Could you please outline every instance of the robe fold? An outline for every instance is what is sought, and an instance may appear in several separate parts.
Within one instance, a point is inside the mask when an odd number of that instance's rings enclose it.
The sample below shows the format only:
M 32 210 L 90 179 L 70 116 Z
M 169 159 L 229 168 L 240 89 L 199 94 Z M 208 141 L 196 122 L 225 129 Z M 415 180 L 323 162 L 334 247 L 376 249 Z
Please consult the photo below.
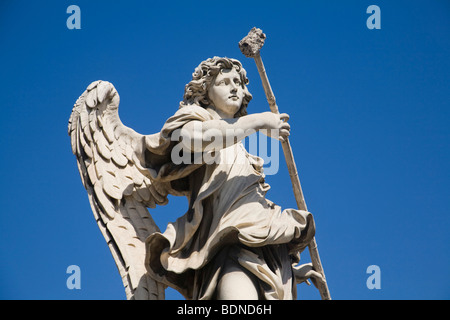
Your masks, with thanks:
M 171 160 L 171 153 L 177 142 L 170 139 L 173 133 L 191 120 L 203 121 L 214 120 L 214 116 L 205 109 L 198 106 L 187 106 L 180 109 L 167 120 L 159 134 L 147 137 L 146 144 L 149 154 L 147 158 L 158 160 L 145 162 L 154 180 L 169 186 L 171 194 L 185 195 L 190 199 L 188 211 L 174 222 L 169 224 L 165 232 L 151 234 L 146 241 L 146 257 L 145 262 L 148 273 L 157 280 L 177 290 L 184 295 L 186 299 L 215 299 L 217 285 L 227 260 L 232 259 L 257 280 L 259 288 L 257 288 L 261 299 L 296 299 L 296 285 L 292 269 L 295 258 L 308 244 L 314 236 L 315 230 L 314 221 L 311 213 L 300 210 L 289 209 L 283 210 L 265 197 L 266 193 L 270 187 L 264 180 L 262 159 L 247 152 L 241 141 L 215 153 L 213 162 L 197 161 L 206 154 L 194 154 L 195 163 L 174 164 Z

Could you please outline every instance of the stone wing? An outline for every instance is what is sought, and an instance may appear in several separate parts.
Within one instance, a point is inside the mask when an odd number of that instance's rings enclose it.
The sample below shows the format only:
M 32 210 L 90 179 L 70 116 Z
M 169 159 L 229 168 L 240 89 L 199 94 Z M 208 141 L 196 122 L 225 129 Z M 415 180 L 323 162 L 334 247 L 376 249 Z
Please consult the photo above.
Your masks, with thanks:
M 117 91 L 111 83 L 104 81 L 97 81 L 90 84 L 86 90 L 78 99 L 73 108 L 68 127 L 73 152 L 76 158 L 82 182 L 87 191 L 91 207 L 98 225 L 110 249 L 120 273 L 128 299 L 164 299 L 164 286 L 148 276 L 144 265 L 145 251 L 145 240 L 151 234 L 159 231 L 147 208 L 154 208 L 157 204 L 164 205 L 168 202 L 166 189 L 164 185 L 152 182 L 149 172 L 144 168 L 145 136 L 138 133 L 122 124 L 118 114 L 118 108 L 120 99 Z

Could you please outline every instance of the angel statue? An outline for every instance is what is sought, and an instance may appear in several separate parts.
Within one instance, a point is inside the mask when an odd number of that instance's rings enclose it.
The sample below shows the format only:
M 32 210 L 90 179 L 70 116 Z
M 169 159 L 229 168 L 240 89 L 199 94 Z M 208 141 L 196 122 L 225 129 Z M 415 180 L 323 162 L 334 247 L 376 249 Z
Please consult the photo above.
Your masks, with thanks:
M 177 290 L 187 299 L 296 299 L 296 284 L 311 279 L 315 285 L 321 281 L 321 275 L 309 264 L 298 266 L 299 256 L 314 236 L 315 228 L 312 214 L 306 211 L 290 209 L 283 210 L 265 197 L 270 187 L 265 181 L 263 170 L 263 159 L 247 152 L 242 142 L 251 132 L 264 131 L 273 139 L 284 140 L 289 134 L 288 115 L 268 112 L 248 114 L 247 108 L 252 96 L 247 88 L 248 80 L 244 69 L 237 59 L 214 57 L 200 63 L 185 88 L 183 100 L 178 109 L 164 124 L 160 132 L 144 136 L 123 125 L 118 114 L 119 94 L 111 83 L 104 81 L 92 82 L 75 103 L 69 122 L 68 130 L 83 184 L 86 189 L 96 221 L 107 242 L 120 272 L 128 299 L 164 299 L 164 290 L 169 286 Z M 168 204 L 168 194 L 187 197 L 189 207 L 175 222 L 169 223 L 165 232 L 161 233 L 147 209 Z

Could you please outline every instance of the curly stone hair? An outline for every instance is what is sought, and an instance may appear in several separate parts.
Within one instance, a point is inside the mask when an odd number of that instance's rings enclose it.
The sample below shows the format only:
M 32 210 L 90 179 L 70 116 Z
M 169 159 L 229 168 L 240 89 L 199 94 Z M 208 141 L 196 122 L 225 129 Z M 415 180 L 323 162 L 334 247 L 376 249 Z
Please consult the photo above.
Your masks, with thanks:
M 251 101 L 252 97 L 246 86 L 249 82 L 249 81 L 246 75 L 246 71 L 238 60 L 224 57 L 213 57 L 201 62 L 192 75 L 192 79 L 185 87 L 183 99 L 180 103 L 180 108 L 190 105 L 197 105 L 205 108 L 213 104 L 208 97 L 208 90 L 216 76 L 220 73 L 222 69 L 230 69 L 234 68 L 239 73 L 244 91 L 244 95 L 241 107 L 238 112 L 234 116 L 235 118 L 247 115 L 247 104 Z

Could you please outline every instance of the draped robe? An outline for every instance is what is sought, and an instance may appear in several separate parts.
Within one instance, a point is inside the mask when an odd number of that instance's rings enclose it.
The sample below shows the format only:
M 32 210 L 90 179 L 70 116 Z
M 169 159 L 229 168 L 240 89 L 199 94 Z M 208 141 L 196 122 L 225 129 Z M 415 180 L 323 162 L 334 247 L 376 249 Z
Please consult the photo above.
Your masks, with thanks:
M 263 159 L 247 153 L 241 141 L 219 151 L 213 163 L 200 162 L 175 164 L 171 161 L 171 152 L 176 142 L 171 139 L 172 134 L 188 122 L 195 120 L 202 121 L 213 120 L 215 116 L 200 106 L 187 106 L 181 108 L 166 121 L 160 133 L 147 138 L 146 145 L 149 152 L 148 158 L 158 161 L 147 161 L 147 166 L 153 177 L 153 181 L 168 184 L 172 194 L 185 195 L 189 198 L 189 210 L 173 223 L 169 223 L 165 232 L 151 234 L 146 241 L 146 267 L 149 274 L 157 280 L 177 290 L 188 299 L 216 299 L 216 286 L 224 270 L 225 261 L 232 259 L 257 280 L 260 299 L 296 299 L 296 284 L 291 265 L 298 261 L 299 253 L 308 245 L 315 233 L 314 221 L 311 213 L 300 210 L 289 209 L 283 210 L 265 197 L 267 191 L 270 187 L 264 180 Z M 202 159 L 203 154 L 196 154 Z

